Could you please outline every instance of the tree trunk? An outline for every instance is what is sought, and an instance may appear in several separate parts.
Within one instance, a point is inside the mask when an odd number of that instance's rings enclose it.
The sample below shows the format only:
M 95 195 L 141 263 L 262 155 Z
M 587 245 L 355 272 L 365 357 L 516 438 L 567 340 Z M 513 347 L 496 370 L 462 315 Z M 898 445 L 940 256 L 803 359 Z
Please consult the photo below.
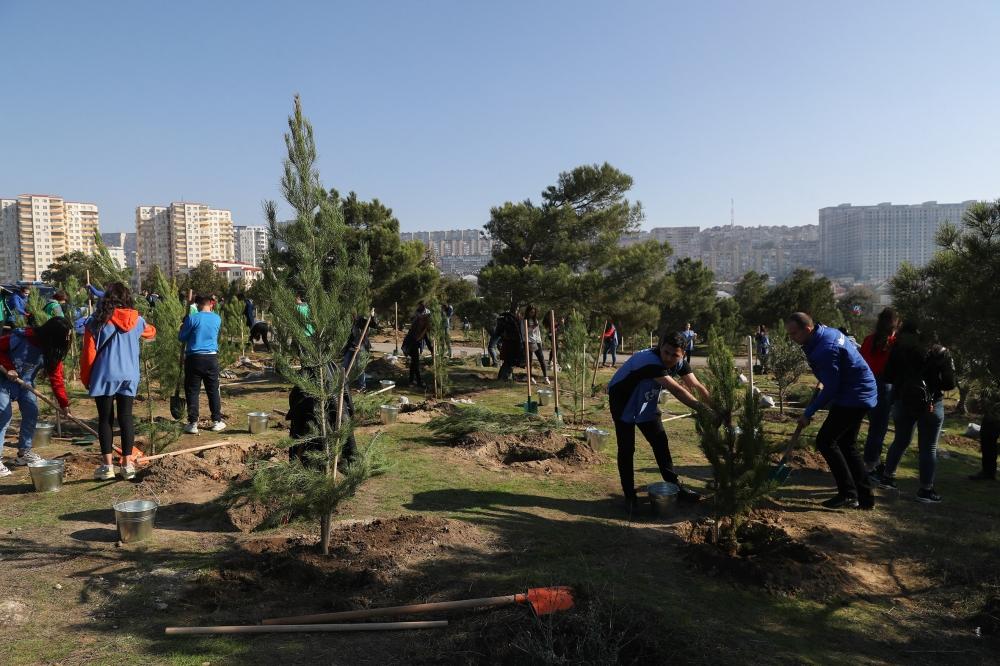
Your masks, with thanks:
M 320 431 L 324 447 L 324 471 L 328 476 L 331 470 L 330 459 L 330 446 L 328 436 L 327 409 L 327 387 L 325 373 L 325 368 L 322 364 L 319 369 L 321 396 L 317 401 L 319 408 L 317 416 L 320 424 Z M 322 555 L 328 555 L 331 532 L 331 525 L 332 517 L 330 513 L 324 513 L 321 518 L 321 536 L 320 547 Z M 336 464 L 333 469 L 336 474 Z
M 956 413 L 963 416 L 968 414 L 967 405 L 967 400 L 970 390 L 968 385 L 964 383 L 959 383 L 957 387 L 959 392 L 959 399 L 956 408 Z

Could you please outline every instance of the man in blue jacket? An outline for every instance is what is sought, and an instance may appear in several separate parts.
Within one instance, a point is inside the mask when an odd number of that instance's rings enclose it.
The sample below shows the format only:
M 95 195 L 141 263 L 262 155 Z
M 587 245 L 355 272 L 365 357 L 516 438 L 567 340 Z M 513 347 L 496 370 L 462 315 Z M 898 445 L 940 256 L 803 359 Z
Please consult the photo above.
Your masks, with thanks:
M 800 429 L 806 427 L 819 409 L 829 406 L 829 412 L 817 436 L 816 445 L 828 464 L 837 484 L 837 495 L 821 503 L 828 508 L 845 507 L 867 509 L 874 508 L 874 496 L 862 458 L 855 446 L 861 423 L 867 413 L 877 403 L 877 388 L 874 375 L 854 344 L 837 329 L 815 324 L 809 315 L 798 312 L 787 317 L 785 325 L 790 338 L 802 347 L 812 371 L 822 385 L 822 389 L 808 405 L 799 420 Z
M 198 295 L 194 301 L 199 311 L 184 318 L 178 337 L 185 346 L 185 392 L 188 414 L 188 423 L 184 430 L 185 434 L 197 434 L 199 414 L 198 395 L 203 381 L 208 400 L 212 422 L 211 431 L 216 432 L 222 431 L 226 426 L 222 419 L 218 356 L 218 340 L 221 327 L 221 317 L 212 311 L 216 301 L 214 296 Z

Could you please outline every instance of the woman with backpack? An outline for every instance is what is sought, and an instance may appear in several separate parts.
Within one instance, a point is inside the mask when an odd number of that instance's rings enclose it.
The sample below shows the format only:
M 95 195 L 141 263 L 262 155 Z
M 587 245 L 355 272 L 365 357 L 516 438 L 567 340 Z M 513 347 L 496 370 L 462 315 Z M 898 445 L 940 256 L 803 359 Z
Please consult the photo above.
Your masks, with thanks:
M 123 463 L 119 470 L 122 479 L 132 479 L 135 475 L 132 454 L 134 439 L 133 402 L 139 387 L 139 345 L 141 339 L 152 340 L 156 333 L 155 328 L 144 321 L 135 308 L 133 297 L 128 287 L 119 281 L 108 286 L 85 330 L 80 363 L 81 381 L 95 400 L 98 414 L 98 433 L 103 462 L 95 471 L 95 479 L 108 480 L 116 477 L 113 462 L 113 427 L 116 414 L 120 432 Z
M 534 355 L 537 360 L 542 372 L 545 383 L 550 385 L 542 340 L 541 330 L 536 308 L 530 304 L 525 308 L 524 315 L 524 320 L 527 332 L 530 353 Z
M 40 457 L 32 449 L 32 441 L 38 415 L 36 396 L 32 391 L 38 371 L 44 370 L 57 400 L 65 415 L 69 413 L 69 403 L 64 384 L 62 362 L 69 348 L 73 328 L 64 317 L 54 317 L 41 326 L 13 330 L 10 334 L 0 337 L 0 439 L 0 454 L 2 454 L 3 440 L 13 415 L 13 403 L 18 402 L 21 415 L 17 456 L 13 462 L 16 467 L 40 461 Z M 11 475 L 10 471 L 0 460 L 0 477 Z
M 941 498 L 934 489 L 937 446 L 944 419 L 943 393 L 956 387 L 954 363 L 947 349 L 937 343 L 927 344 L 914 324 L 904 323 L 886 364 L 883 376 L 885 382 L 892 385 L 895 437 L 887 455 L 884 469 L 878 485 L 884 489 L 896 489 L 895 475 L 898 465 L 911 440 L 914 427 L 918 432 L 920 488 L 917 493 L 917 500 L 926 503 L 939 503 Z
M 886 365 L 896 341 L 896 330 L 899 326 L 899 316 L 893 308 L 887 306 L 879 315 L 874 332 L 866 337 L 861 346 L 860 353 L 874 374 L 877 388 L 877 405 L 868 413 L 869 427 L 864 450 L 864 464 L 875 482 L 879 481 L 884 471 L 884 466 L 881 461 L 883 446 L 891 415 L 893 401 L 891 384 L 886 381 L 884 375 Z

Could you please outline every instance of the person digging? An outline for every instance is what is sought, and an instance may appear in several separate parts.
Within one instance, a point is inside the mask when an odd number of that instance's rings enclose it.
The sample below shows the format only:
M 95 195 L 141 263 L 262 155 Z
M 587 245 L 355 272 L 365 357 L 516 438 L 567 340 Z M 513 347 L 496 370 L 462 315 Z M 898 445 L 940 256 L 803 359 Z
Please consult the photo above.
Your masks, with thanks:
M 821 503 L 828 508 L 849 508 L 872 509 L 875 502 L 870 480 L 861 455 L 855 446 L 861 424 L 868 411 L 876 406 L 878 393 L 874 375 L 854 344 L 841 332 L 834 328 L 815 324 L 808 314 L 797 312 L 786 317 L 785 326 L 790 338 L 802 347 L 810 367 L 823 388 L 811 401 L 798 421 L 799 428 L 807 427 L 817 411 L 829 405 L 829 412 L 816 438 L 816 446 L 829 466 L 837 485 L 837 495 Z
M 674 471 L 667 434 L 663 425 L 658 404 L 661 389 L 665 388 L 685 405 L 693 409 L 711 409 L 709 392 L 697 379 L 685 357 L 686 341 L 680 333 L 663 335 L 659 345 L 634 354 L 616 371 L 608 386 L 609 406 L 615 428 L 618 451 L 618 468 L 622 487 L 629 510 L 635 509 L 638 501 L 634 483 L 633 461 L 635 446 L 635 429 L 639 429 L 652 448 L 662 479 L 680 486 L 678 500 L 684 502 L 697 502 L 701 497 L 699 493 L 683 487 Z M 691 391 L 697 392 L 702 401 L 695 398 Z

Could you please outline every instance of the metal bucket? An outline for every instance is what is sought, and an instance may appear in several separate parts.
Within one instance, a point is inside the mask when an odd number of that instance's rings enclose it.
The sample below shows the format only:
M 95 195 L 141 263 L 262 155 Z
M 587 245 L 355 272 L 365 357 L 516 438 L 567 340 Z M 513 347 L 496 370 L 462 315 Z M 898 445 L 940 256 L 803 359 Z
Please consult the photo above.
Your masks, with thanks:
M 115 518 L 120 542 L 128 543 L 146 540 L 152 536 L 157 503 L 151 500 L 131 500 L 118 503 L 113 506 L 115 513 Z
M 680 489 L 678 485 L 671 483 L 662 481 L 648 485 L 647 490 L 649 495 L 654 515 L 663 516 L 668 515 L 675 507 Z
M 397 406 L 389 405 L 381 405 L 380 410 L 381 422 L 386 425 L 392 424 L 396 422 L 398 417 L 399 409 Z
M 539 405 L 544 406 L 548 405 L 551 401 L 553 396 L 553 391 L 550 389 L 538 389 L 536 393 Z
M 268 412 L 251 412 L 247 414 L 248 418 L 248 429 L 251 434 L 261 434 L 266 432 L 268 427 Z
M 33 446 L 43 446 L 49 444 L 54 430 L 54 424 L 45 422 L 40 422 L 36 424 L 32 440 Z
M 384 390 L 387 389 L 391 389 L 395 387 L 395 382 L 392 380 L 380 380 L 380 389 Z M 386 391 L 389 392 L 391 391 Z
M 59 491 L 63 485 L 64 463 L 62 460 L 43 460 L 28 464 L 30 475 L 36 492 L 50 492 Z
M 597 428 L 591 427 L 586 429 L 585 434 L 586 442 L 595 449 L 601 448 L 608 441 L 609 432 Z

